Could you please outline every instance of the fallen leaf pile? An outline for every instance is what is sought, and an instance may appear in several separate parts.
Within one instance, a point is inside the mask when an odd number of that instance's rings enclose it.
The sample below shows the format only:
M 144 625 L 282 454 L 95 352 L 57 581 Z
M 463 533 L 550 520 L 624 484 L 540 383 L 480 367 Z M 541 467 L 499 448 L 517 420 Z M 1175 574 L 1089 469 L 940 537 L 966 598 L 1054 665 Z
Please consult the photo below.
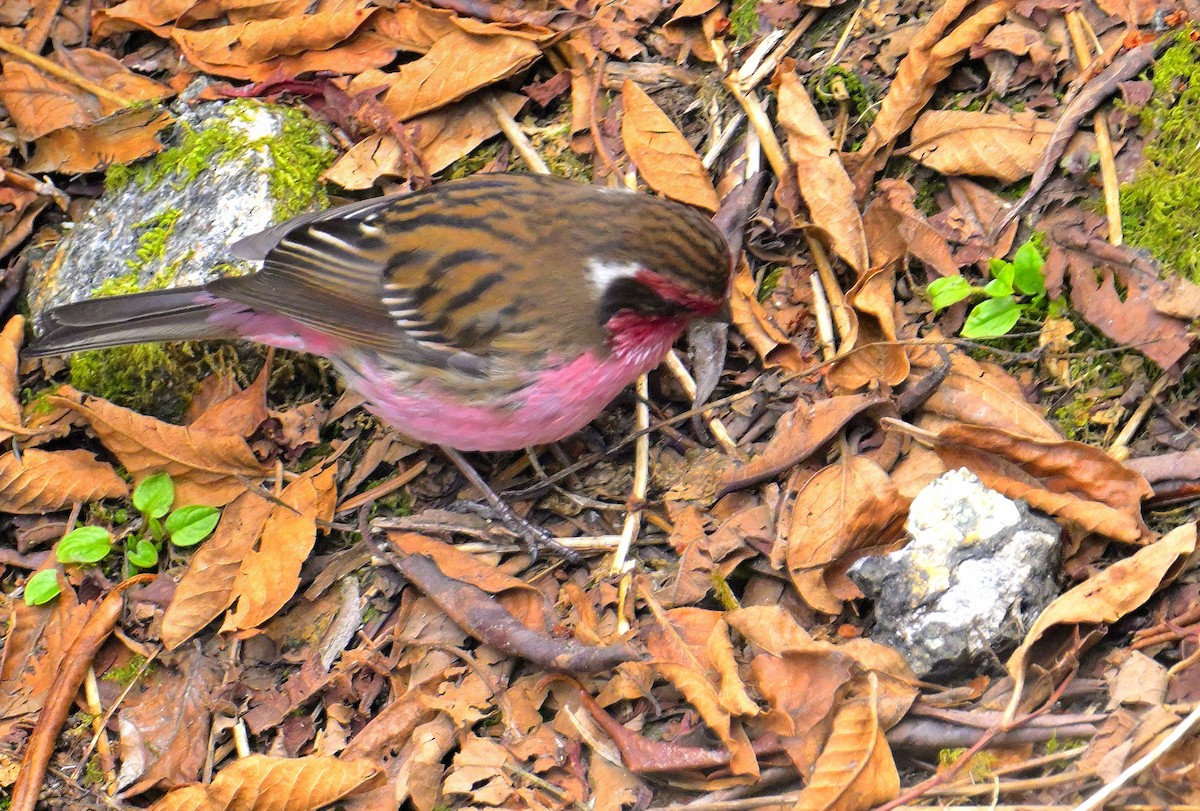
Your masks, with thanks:
M 640 0 L 510 3 L 487 0 L 123 0 L 27 0 L 0 5 L 0 96 L 5 153 L 0 179 L 0 255 L 9 258 L 0 293 L 7 320 L 0 335 L 0 564 L 6 613 L 0 668 L 0 793 L 16 811 L 45 807 L 192 809 L 825 809 L 843 811 L 954 804 L 1183 808 L 1200 804 L 1200 660 L 1195 501 L 1200 495 L 1200 422 L 1193 355 L 1200 290 L 1122 211 L 1122 191 L 1200 72 L 1189 2 L 893 1 L 857 6 L 813 0 Z M 633 185 L 711 213 L 737 250 L 728 332 L 694 366 L 725 362 L 708 405 L 689 414 L 695 384 L 681 372 L 653 376 L 649 442 L 635 452 L 633 410 L 620 401 L 591 429 L 547 449 L 477 458 L 483 473 L 523 513 L 578 549 L 582 563 L 529 558 L 506 533 L 461 503 L 476 497 L 439 455 L 370 420 L 351 399 L 289 397 L 271 360 L 252 383 L 224 370 L 198 383 L 189 413 L 167 423 L 66 384 L 61 362 L 20 362 L 27 326 L 14 308 L 24 268 L 101 189 L 102 172 L 159 152 L 187 87 L 197 103 L 240 97 L 294 105 L 331 125 L 340 156 L 323 177 L 332 195 L 408 191 L 477 171 L 550 172 L 605 186 Z M 870 639 L 872 607 L 846 574 L 855 561 L 902 547 L 912 499 L 943 472 L 963 468 L 1061 528 L 1061 591 L 1013 649 L 938 682 L 920 681 L 898 651 Z M 216 530 L 195 549 L 166 544 L 159 518 L 138 505 L 139 485 L 168 473 L 177 507 L 220 507 Z M 978 304 L 1002 299 L 1021 313 L 1004 335 L 977 342 L 957 338 Z M 102 527 L 114 551 L 96 564 L 59 563 L 61 539 L 79 526 Z M 1003 276 L 1021 245 L 1043 258 L 1044 295 L 1021 296 Z M 934 308 L 930 282 L 963 276 L 974 298 Z M 163 552 L 145 572 L 128 555 L 151 539 Z

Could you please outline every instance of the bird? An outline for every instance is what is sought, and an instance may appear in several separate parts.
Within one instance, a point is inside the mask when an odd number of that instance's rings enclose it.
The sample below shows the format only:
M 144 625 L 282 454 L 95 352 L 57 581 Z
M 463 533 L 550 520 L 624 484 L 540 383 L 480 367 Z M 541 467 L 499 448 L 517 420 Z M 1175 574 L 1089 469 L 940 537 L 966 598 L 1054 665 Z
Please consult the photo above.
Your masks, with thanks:
M 148 342 L 208 339 L 242 339 L 328 358 L 346 386 L 362 397 L 368 410 L 409 438 L 455 451 L 510 451 L 564 439 L 588 424 L 630 383 L 659 364 L 693 319 L 719 317 L 729 296 L 734 258 L 722 233 L 705 214 L 686 205 L 639 192 L 588 185 L 544 175 L 497 173 L 437 183 L 421 191 L 369 199 L 301 215 L 232 244 L 234 256 L 263 263 L 259 271 L 192 286 L 77 301 L 47 310 L 26 356 L 37 357 Z

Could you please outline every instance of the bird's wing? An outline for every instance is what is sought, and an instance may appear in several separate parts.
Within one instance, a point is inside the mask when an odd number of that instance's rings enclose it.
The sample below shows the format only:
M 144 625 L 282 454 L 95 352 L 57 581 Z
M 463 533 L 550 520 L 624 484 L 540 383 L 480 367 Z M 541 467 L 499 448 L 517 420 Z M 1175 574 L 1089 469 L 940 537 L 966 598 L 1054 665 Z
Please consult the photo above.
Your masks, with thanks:
M 263 270 L 250 275 L 217 280 L 207 285 L 211 292 L 247 305 L 257 311 L 285 315 L 312 329 L 414 364 L 485 377 L 489 366 L 485 347 L 459 345 L 453 336 L 421 317 L 420 303 L 411 292 L 384 289 L 384 276 L 408 276 L 413 257 L 398 252 L 405 241 L 386 237 L 379 221 L 381 214 L 412 208 L 413 196 L 390 196 L 306 214 L 233 244 L 233 252 L 243 258 L 264 260 Z

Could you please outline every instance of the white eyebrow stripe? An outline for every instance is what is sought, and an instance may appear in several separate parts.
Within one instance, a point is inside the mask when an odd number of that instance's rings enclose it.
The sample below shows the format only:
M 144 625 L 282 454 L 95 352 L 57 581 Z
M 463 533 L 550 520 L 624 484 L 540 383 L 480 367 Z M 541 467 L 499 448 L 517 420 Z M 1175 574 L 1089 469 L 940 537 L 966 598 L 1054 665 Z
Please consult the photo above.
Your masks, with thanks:
M 587 263 L 587 276 L 598 296 L 603 296 L 612 283 L 622 278 L 632 278 L 642 269 L 638 263 L 632 262 L 619 263 L 607 261 L 593 256 Z

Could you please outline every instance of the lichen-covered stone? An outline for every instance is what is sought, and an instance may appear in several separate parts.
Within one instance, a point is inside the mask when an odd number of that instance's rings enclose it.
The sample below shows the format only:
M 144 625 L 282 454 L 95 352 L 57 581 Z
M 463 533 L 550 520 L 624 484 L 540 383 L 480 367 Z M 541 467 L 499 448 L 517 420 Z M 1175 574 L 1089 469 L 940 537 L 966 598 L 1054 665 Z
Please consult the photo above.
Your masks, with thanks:
M 865 557 L 853 566 L 848 575 L 875 604 L 871 638 L 899 650 L 919 676 L 946 676 L 969 666 L 994 664 L 1023 638 L 1026 629 L 1059 591 L 1054 578 L 1059 556 L 1059 528 L 1051 519 L 1035 514 L 1023 502 L 1013 501 L 984 486 L 976 476 L 963 469 L 946 473 L 922 490 L 911 505 L 907 528 L 913 539 L 905 548 L 884 557 Z

